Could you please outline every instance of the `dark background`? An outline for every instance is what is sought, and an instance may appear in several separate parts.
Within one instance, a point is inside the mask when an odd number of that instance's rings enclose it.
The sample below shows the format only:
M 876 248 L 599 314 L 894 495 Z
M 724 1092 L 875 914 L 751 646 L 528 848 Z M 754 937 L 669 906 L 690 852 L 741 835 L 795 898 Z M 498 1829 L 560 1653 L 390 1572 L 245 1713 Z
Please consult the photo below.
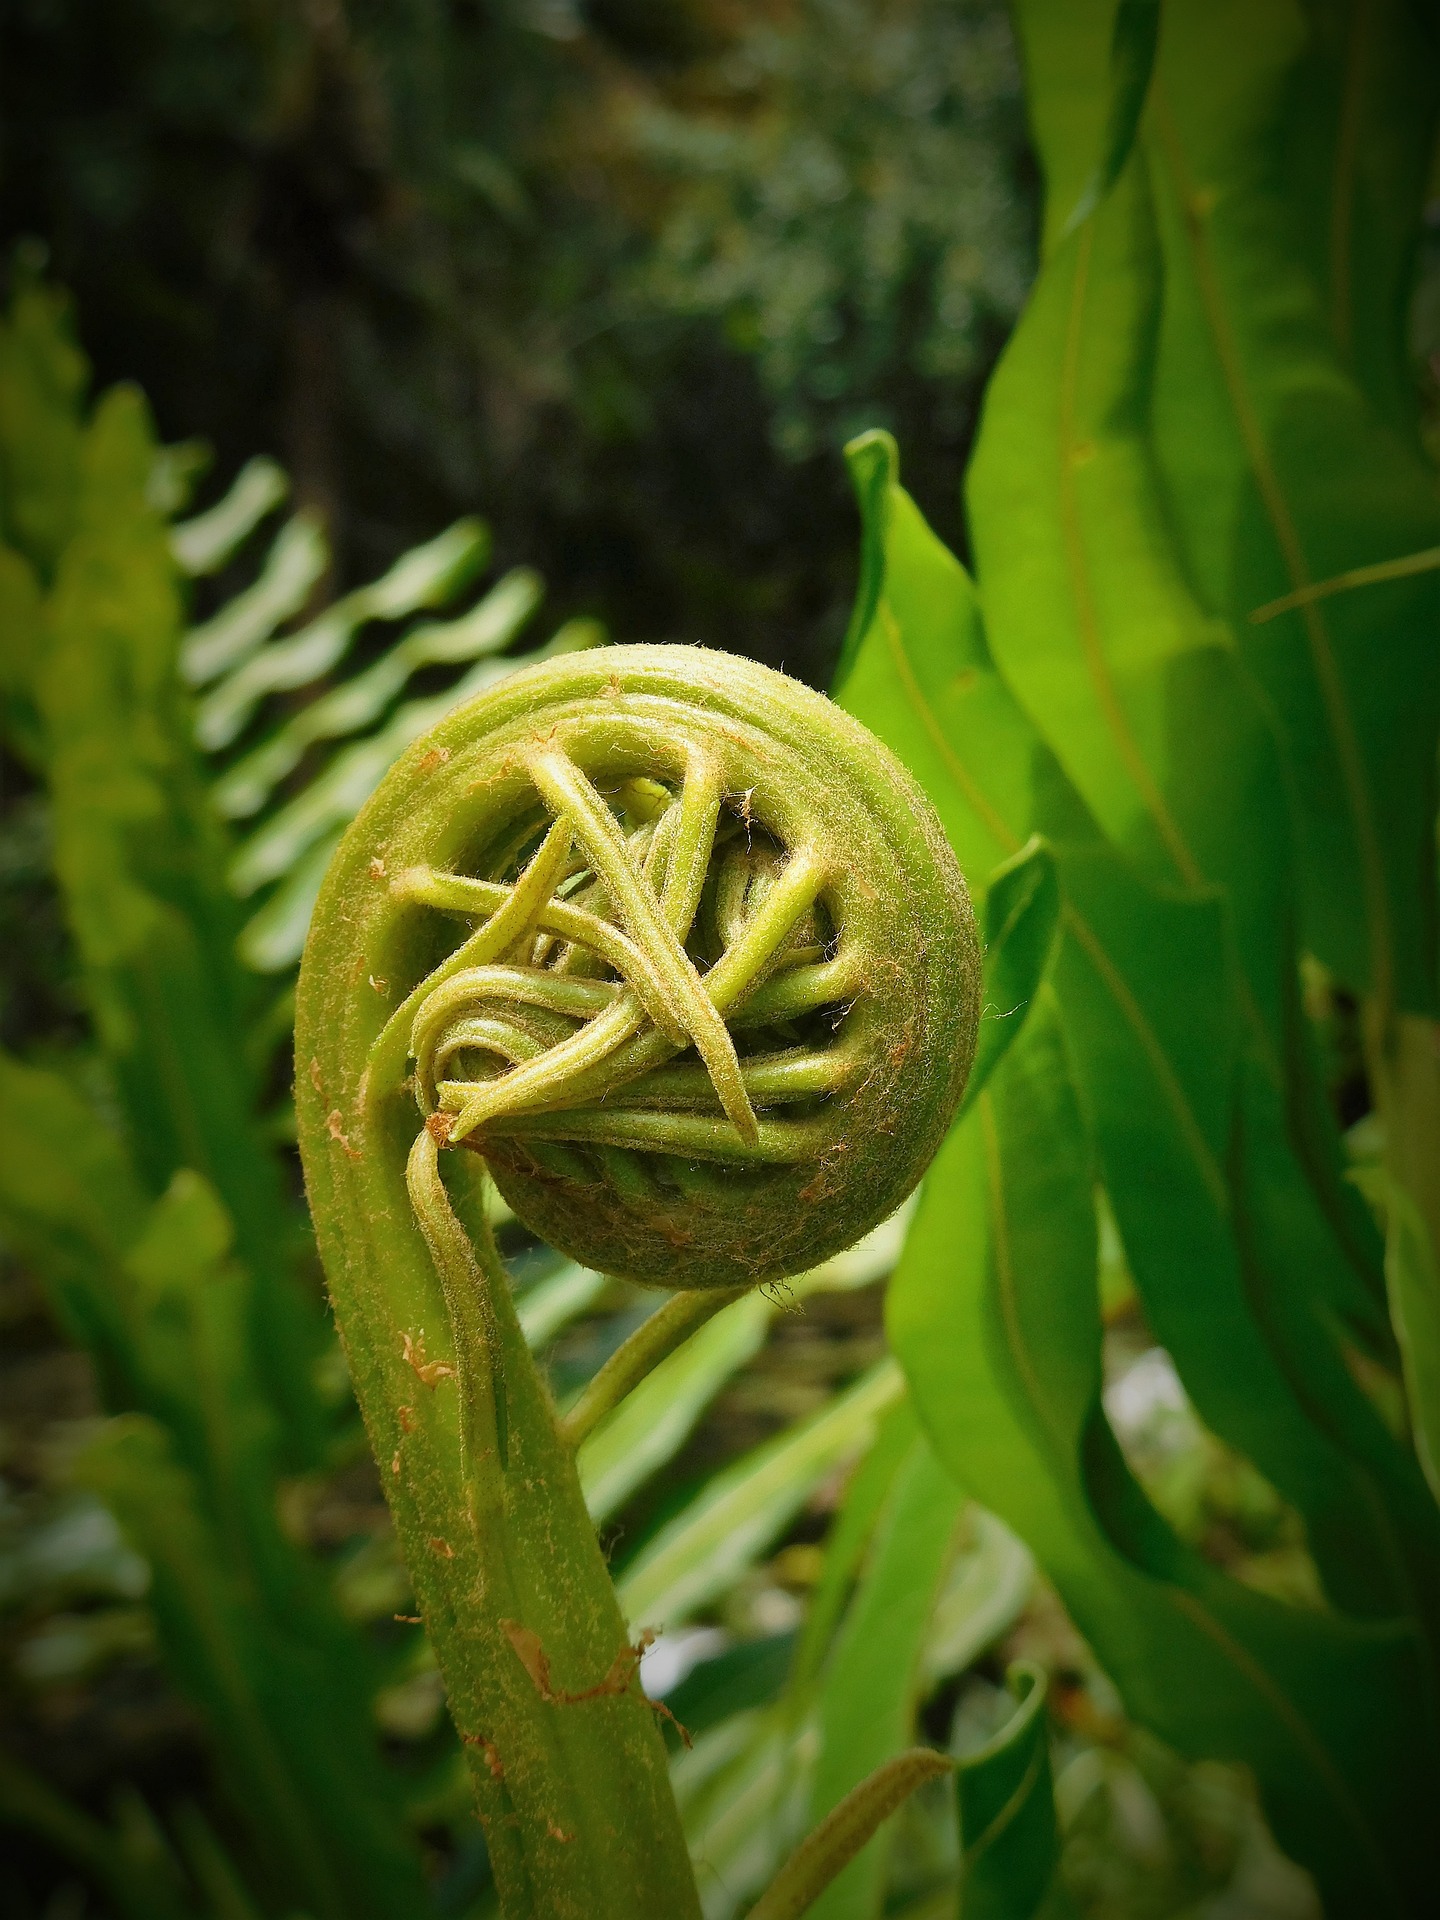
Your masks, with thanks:
M 695 639 L 752 653 L 823 683 L 849 609 L 857 526 L 838 449 L 859 428 L 886 424 L 900 435 L 909 483 L 943 535 L 963 546 L 957 492 L 983 379 L 1017 310 L 1031 267 L 1033 186 L 1009 22 L 989 0 L 319 0 L 7 0 L 0 12 L 0 233 L 38 240 L 77 302 L 79 332 L 102 383 L 126 376 L 145 386 L 167 439 L 203 437 L 215 454 L 203 501 L 253 452 L 275 453 L 330 523 L 343 587 L 467 510 L 491 521 L 499 562 L 536 564 L 550 581 L 552 614 L 597 613 L 621 639 Z

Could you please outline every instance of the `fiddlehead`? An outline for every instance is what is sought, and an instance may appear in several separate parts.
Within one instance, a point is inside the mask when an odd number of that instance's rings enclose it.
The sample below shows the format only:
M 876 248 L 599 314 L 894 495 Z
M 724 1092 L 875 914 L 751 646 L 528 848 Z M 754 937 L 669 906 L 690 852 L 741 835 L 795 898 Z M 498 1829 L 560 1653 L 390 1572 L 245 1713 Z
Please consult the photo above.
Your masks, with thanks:
M 351 1368 L 473 1773 L 507 1913 L 680 1915 L 697 1911 L 663 1762 L 574 1468 L 574 1441 L 645 1357 L 632 1353 L 563 1428 L 528 1358 L 471 1173 L 486 1165 L 524 1223 L 587 1265 L 669 1288 L 719 1291 L 783 1278 L 848 1245 L 898 1204 L 921 1174 L 952 1116 L 972 1057 L 978 1009 L 978 948 L 962 879 L 926 800 L 885 748 L 826 700 L 767 670 L 713 652 L 639 646 L 545 664 L 458 709 L 399 762 L 348 832 L 322 889 L 302 970 L 297 1021 L 297 1101 L 307 1186 Z M 678 1301 L 651 1341 L 657 1353 L 700 1319 Z
M 977 1007 L 973 939 L 960 875 L 922 797 L 879 744 L 820 697 L 760 668 L 712 654 L 630 648 L 521 677 L 504 696 L 471 707 L 473 738 L 430 773 L 423 858 L 381 854 L 400 941 L 443 938 L 437 923 L 473 928 L 411 990 L 376 1045 L 377 1068 L 393 1081 L 408 1071 L 436 1142 L 481 1150 L 507 1200 L 529 1226 L 583 1262 L 651 1284 L 705 1288 L 779 1279 L 849 1244 L 903 1199 L 939 1142 L 970 1064 Z

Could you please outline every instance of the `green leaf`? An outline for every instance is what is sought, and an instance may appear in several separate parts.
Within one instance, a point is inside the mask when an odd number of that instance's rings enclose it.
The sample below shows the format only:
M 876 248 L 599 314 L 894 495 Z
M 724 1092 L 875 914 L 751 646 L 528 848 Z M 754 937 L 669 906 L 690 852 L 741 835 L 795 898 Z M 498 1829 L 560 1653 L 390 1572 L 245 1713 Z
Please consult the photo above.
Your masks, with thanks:
M 837 675 L 836 698 L 894 749 L 927 790 L 974 893 L 982 893 L 989 873 L 1021 851 L 1033 830 L 1036 784 L 1047 776 L 1046 755 L 1033 727 L 993 668 L 976 591 L 963 567 L 933 533 L 900 483 L 894 438 L 877 430 L 853 440 L 845 450 L 863 514 L 862 580 L 850 650 Z
M 758 1352 L 764 1341 L 774 1309 L 765 1296 L 754 1292 L 726 1307 L 654 1369 L 597 1428 L 580 1447 L 578 1463 L 587 1506 L 598 1526 L 615 1513 L 633 1491 L 677 1453 L 720 1388 Z
M 171 551 L 182 572 L 195 578 L 216 572 L 232 558 L 256 527 L 286 498 L 291 488 L 288 477 L 278 463 L 266 456 L 254 456 L 243 465 L 226 494 L 208 510 L 172 528 L 170 536 Z
M 291 1285 L 288 1262 L 289 1225 L 277 1169 L 254 1119 L 255 1090 L 243 1046 L 247 991 L 233 952 L 235 909 L 223 886 L 223 850 L 197 774 L 175 664 L 179 630 L 177 582 L 163 522 L 145 500 L 155 441 L 140 397 L 122 388 L 101 402 L 83 442 L 76 534 L 63 552 L 46 608 L 46 648 L 34 681 L 53 800 L 56 866 L 100 1043 L 114 1073 L 137 1173 L 153 1195 L 162 1191 L 184 1166 L 210 1180 L 236 1224 L 240 1253 L 255 1282 L 251 1340 L 270 1392 L 283 1410 L 294 1459 L 313 1458 L 320 1445 L 319 1414 L 308 1373 L 321 1331 L 317 1312 Z
M 464 663 L 501 650 L 513 640 L 543 598 L 542 584 L 533 570 L 516 568 L 507 574 L 469 613 L 454 622 L 417 628 L 400 640 L 366 670 L 315 699 L 221 776 L 214 788 L 215 805 L 226 818 L 249 818 L 265 805 L 277 785 L 298 766 L 308 748 L 317 742 L 357 733 L 378 722 L 414 673 L 435 665 Z
M 817 1824 L 833 1813 L 850 1793 L 912 1745 L 925 1639 L 935 1604 L 953 1556 L 965 1496 L 922 1436 L 917 1436 L 897 1471 L 875 1530 L 868 1562 L 826 1666 L 818 1702 L 821 1744 L 811 1788 L 810 1817 Z M 888 1860 L 884 1846 L 865 1842 L 850 1848 L 846 1863 L 829 1866 L 828 1884 L 809 1909 L 826 1920 L 869 1920 L 881 1911 Z
M 149 1203 L 118 1140 L 98 1122 L 93 1110 L 60 1072 L 27 1066 L 0 1050 L 0 1204 L 5 1210 L 6 1235 L 40 1266 L 70 1273 L 79 1286 L 94 1285 L 94 1265 L 114 1261 L 140 1235 Z
M 1416 393 L 1411 345 L 1397 319 L 1412 300 L 1416 243 L 1430 187 L 1440 76 L 1432 14 L 1421 8 L 1351 6 L 1333 15 L 1316 14 L 1286 105 L 1287 178 L 1291 232 L 1300 244 L 1312 282 L 1320 289 L 1338 361 L 1361 383 L 1371 407 L 1413 446 L 1416 435 Z
M 754 1292 L 729 1305 L 656 1366 L 596 1428 L 579 1448 L 578 1465 L 589 1511 L 598 1524 L 614 1513 L 634 1490 L 678 1453 L 704 1410 L 727 1381 L 759 1351 L 778 1306 L 774 1298 Z M 788 1292 L 794 1301 L 818 1292 L 870 1285 L 890 1270 L 898 1256 L 909 1215 L 908 1207 L 842 1254 L 790 1282 Z
M 383 1920 L 423 1911 L 425 1898 L 415 1854 L 398 1820 L 397 1794 L 384 1774 L 370 1717 L 366 1670 L 348 1630 L 317 1612 L 301 1580 L 292 1588 L 290 1612 L 270 1614 L 254 1606 L 246 1579 L 233 1568 L 229 1537 L 212 1519 L 197 1479 L 180 1464 L 162 1426 L 138 1414 L 108 1422 L 79 1463 L 79 1477 L 105 1500 L 152 1569 L 152 1599 L 175 1677 L 202 1713 L 213 1738 L 216 1764 L 234 1807 L 289 1903 L 325 1920 Z
M 1237 1056 L 1239 1016 L 1226 989 L 1223 911 L 1220 902 L 1167 897 L 1109 859 L 1073 852 L 1065 861 L 1065 883 L 1074 911 L 1055 974 L 1076 1067 L 1091 1111 L 1110 1197 L 1151 1328 L 1170 1351 L 1202 1416 L 1301 1509 L 1326 1585 L 1342 1606 L 1372 1618 L 1429 1608 L 1437 1573 L 1437 1533 L 1417 1474 L 1349 1375 L 1336 1334 L 1337 1295 L 1324 1286 L 1334 1243 L 1316 1242 L 1313 1201 L 1294 1181 L 1280 1113 L 1265 1076 Z
M 346 654 L 360 628 L 372 620 L 392 620 L 445 604 L 484 567 L 491 539 L 482 522 L 467 517 L 433 539 L 401 556 L 380 580 L 345 595 L 299 632 L 265 646 L 235 667 L 197 704 L 196 736 L 202 746 L 214 752 L 231 744 L 250 722 L 261 701 L 269 695 L 310 685 L 332 670 Z
M 1284 1103 L 1273 1112 L 1291 1137 L 1297 1207 L 1306 1183 L 1314 1193 L 1307 1268 L 1318 1258 L 1325 1285 L 1345 1313 L 1378 1334 L 1379 1247 L 1343 1182 L 1338 1142 L 1297 1018 L 1290 848 L 1291 803 L 1268 719 L 1239 666 L 1232 633 L 1196 598 L 1151 432 L 1167 288 L 1143 155 L 1136 155 L 1095 217 L 1055 249 L 992 383 L 968 488 L 990 640 L 997 662 L 1106 832 L 1162 883 L 1227 889 L 1245 1041 Z M 1093 12 L 1036 1 L 1024 10 L 1026 42 L 1034 57 L 1030 100 L 1047 165 L 1074 145 L 1077 32 L 1103 40 L 1106 23 Z
M 1048 1680 L 1034 1663 L 1020 1662 L 1011 1668 L 1007 1679 L 1018 1705 L 1003 1727 L 979 1749 L 959 1756 L 955 1780 L 961 1838 L 960 1912 L 965 1920 L 1030 1920 L 1046 1897 L 1058 1862 L 1060 1846 L 1053 1795 L 1045 1704 Z
M 1047 259 L 1068 233 L 1071 216 L 1096 179 L 1101 155 L 1107 150 L 1107 122 L 1115 121 L 1115 32 L 1119 25 L 1118 0 L 1070 0 L 1069 4 L 1016 6 L 1014 16 L 1026 80 L 1027 106 L 1035 150 L 1044 179 L 1042 257 Z
M 272 544 L 261 573 L 253 584 L 224 603 L 213 616 L 187 633 L 180 651 L 180 670 L 187 684 L 198 689 L 250 659 L 284 621 L 301 612 L 331 560 L 329 545 L 322 522 L 315 514 L 302 511 L 286 523 Z M 172 553 L 184 529 L 177 529 L 170 537 Z
M 135 1344 L 130 1301 L 119 1268 L 123 1253 L 141 1232 L 149 1203 L 119 1143 L 98 1122 L 92 1110 L 59 1073 L 26 1067 L 0 1052 L 0 1220 L 8 1243 L 23 1256 L 44 1287 L 67 1333 L 90 1349 L 111 1404 L 135 1404 L 142 1363 Z
M 1108 850 L 987 660 L 972 588 L 895 483 L 890 445 L 875 435 L 852 448 L 852 460 L 888 468 L 887 494 L 862 483 L 868 538 L 884 546 L 871 625 L 842 690 L 842 699 L 926 779 L 975 889 L 987 878 L 992 848 L 1014 854 L 1035 826 L 1050 834 L 1065 895 L 1059 983 L 1088 1095 L 1094 1106 L 1115 1207 L 1153 1326 L 1171 1350 L 1205 1419 L 1258 1463 L 1308 1515 L 1323 1562 L 1343 1594 L 1373 1612 L 1410 1606 L 1393 1574 L 1409 1558 L 1414 1592 L 1433 1591 L 1433 1528 L 1415 1498 L 1415 1475 L 1343 1368 L 1336 1320 L 1375 1331 L 1375 1303 L 1358 1274 L 1366 1249 L 1346 1244 L 1347 1214 L 1327 1218 L 1316 1190 L 1334 1191 L 1306 1152 L 1313 1185 L 1298 1170 L 1278 1092 L 1250 1005 L 1237 993 L 1227 937 L 1238 921 L 1253 927 L 1275 1025 L 1287 1024 L 1273 909 L 1274 855 L 1264 850 L 1245 889 L 1246 914 L 1226 913 L 1218 896 L 1147 886 Z M 1246 1098 L 1250 1158 L 1266 1167 L 1265 1192 L 1248 1215 L 1250 1246 L 1241 1251 L 1229 1182 L 1238 1074 Z M 1011 553 L 1013 629 L 1049 647 L 1024 585 L 1036 569 L 1034 535 Z M 1030 472 L 1040 431 L 1017 432 L 1025 448 L 997 453 L 1017 475 Z M 1396 1529 L 1376 1493 L 1374 1475 L 1398 1494 L 1410 1525 Z M 1317 1407 L 1293 1383 L 1303 1366 L 1326 1381 Z M 1031 480 L 1020 478 L 1016 512 L 1023 525 L 1044 524 L 1022 512 Z M 1234 818 L 1234 795 L 1209 808 L 1210 818 Z M 1208 791 L 1181 783 L 1197 817 Z M 1256 1314 L 1257 1274 L 1268 1292 L 1265 1315 Z M 1053 698 L 1036 664 L 1037 698 Z M 1189 657 L 1225 664 L 1213 647 Z
M 1249 1020 L 1278 1080 L 1282 1069 L 1287 985 L 1295 968 L 1281 904 L 1288 893 L 1287 803 L 1274 746 L 1224 628 L 1194 602 L 1167 522 L 1160 474 L 1147 439 L 1148 403 L 1160 294 L 1159 255 L 1143 166 L 1137 157 L 1097 215 L 1052 255 L 988 390 L 983 429 L 966 487 L 980 567 L 987 636 L 997 664 L 1107 835 L 1161 881 L 1195 890 L 1219 884 L 1230 891 Z
M 984 1004 L 975 1061 L 966 1087 L 965 1107 L 974 1102 L 1017 1035 L 1049 963 L 1055 944 L 1061 905 L 1059 875 L 1053 852 L 1036 837 L 991 875 L 986 895 L 985 949 L 983 985 Z
M 658 1532 L 619 1578 L 616 1589 L 626 1618 L 635 1625 L 675 1628 L 724 1590 L 773 1542 L 828 1473 L 862 1450 L 873 1434 L 876 1420 L 904 1391 L 898 1368 L 888 1359 L 879 1363 L 821 1411 L 786 1430 L 714 1476 L 696 1498 Z
M 1440 581 L 1432 574 L 1390 581 L 1251 626 L 1250 611 L 1310 583 L 1438 544 L 1440 502 L 1412 440 L 1376 417 L 1337 354 L 1330 316 L 1291 217 L 1285 120 L 1306 53 L 1302 15 L 1276 0 L 1255 7 L 1228 2 L 1167 8 L 1146 145 L 1155 177 L 1165 275 L 1165 308 L 1157 355 L 1152 427 L 1190 577 L 1207 607 L 1233 618 L 1241 647 L 1273 710 L 1295 795 L 1307 943 L 1350 988 L 1373 994 L 1382 1011 L 1436 1012 L 1435 741 L 1440 719 L 1440 659 L 1428 638 L 1440 624 Z M 1432 81 L 1397 96 L 1425 128 Z M 1346 181 L 1357 161 L 1337 123 L 1337 177 Z M 1414 29 L 1379 23 L 1382 46 Z M 1338 257 L 1332 287 L 1351 271 Z M 1401 324 L 1393 310 L 1382 322 L 1387 333 Z
M 39 283 L 17 263 L 16 284 L 9 312 L 0 328 L 0 531 L 47 582 L 73 528 L 80 482 L 82 405 L 89 378 L 89 366 L 73 338 L 68 297 Z
M 826 1910 L 820 1902 L 826 1890 L 881 1826 L 919 1785 L 952 1769 L 951 1760 L 929 1748 L 915 1748 L 886 1762 L 851 1792 L 802 1843 L 751 1910 L 751 1920 L 796 1920 L 804 1914 Z
M 1094 212 L 1118 180 L 1133 147 L 1153 70 L 1159 32 L 1160 0 L 1121 0 L 1116 10 L 1110 48 L 1110 82 L 1102 148 L 1096 169 L 1066 221 L 1064 233 L 1074 231 Z
M 1417 1850 L 1415 1784 L 1434 1764 L 1429 1734 L 1412 1710 L 1419 1652 L 1413 1633 L 1394 1625 L 1361 1626 L 1336 1615 L 1298 1612 L 1241 1587 L 1193 1555 L 1170 1533 L 1128 1474 L 1100 1406 L 1100 1338 L 1091 1155 L 1055 1013 L 1041 999 L 993 1082 L 936 1161 L 889 1300 L 889 1327 L 922 1419 L 945 1465 L 1029 1544 L 1058 1586 L 1070 1613 L 1139 1718 L 1188 1755 L 1244 1760 L 1259 1776 L 1280 1842 L 1313 1868 L 1334 1915 L 1419 1912 L 1426 1869 Z

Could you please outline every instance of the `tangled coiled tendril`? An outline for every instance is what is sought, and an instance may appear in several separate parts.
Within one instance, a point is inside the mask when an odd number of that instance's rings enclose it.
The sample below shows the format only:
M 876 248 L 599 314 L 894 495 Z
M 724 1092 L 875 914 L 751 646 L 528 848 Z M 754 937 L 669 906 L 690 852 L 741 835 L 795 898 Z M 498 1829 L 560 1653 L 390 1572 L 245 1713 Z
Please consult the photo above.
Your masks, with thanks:
M 432 857 L 384 868 L 393 901 L 428 918 L 405 937 L 416 952 L 458 920 L 472 929 L 421 978 L 376 1045 L 381 1056 L 405 1035 L 414 1094 L 436 1147 L 478 1149 L 520 1220 L 572 1257 L 612 1273 L 667 1287 L 727 1287 L 781 1279 L 848 1245 L 902 1201 L 936 1149 L 965 1085 L 978 1015 L 978 948 L 964 883 L 927 800 L 886 748 L 829 702 L 775 672 L 720 654 L 678 647 L 631 647 L 537 666 L 462 709 L 412 750 L 383 787 L 414 792 L 396 844 L 429 839 Z

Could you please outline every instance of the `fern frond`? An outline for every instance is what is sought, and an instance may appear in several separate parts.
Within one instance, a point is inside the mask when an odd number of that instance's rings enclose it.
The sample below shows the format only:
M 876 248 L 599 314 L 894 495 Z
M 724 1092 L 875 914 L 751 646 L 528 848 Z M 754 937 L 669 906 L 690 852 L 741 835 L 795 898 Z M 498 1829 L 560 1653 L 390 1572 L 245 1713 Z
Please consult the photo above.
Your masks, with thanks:
M 230 864 L 228 880 L 237 897 L 259 901 L 239 940 L 240 957 L 255 971 L 280 974 L 298 960 L 321 877 L 343 829 L 404 748 L 455 704 L 536 659 L 604 643 L 604 630 L 589 620 L 568 621 L 546 644 L 522 656 L 506 654 L 539 609 L 544 583 L 532 568 L 514 567 L 463 613 L 411 627 L 355 672 L 342 672 L 362 629 L 448 608 L 481 574 L 490 556 L 490 530 L 471 516 L 399 557 L 382 576 L 323 607 L 296 630 L 283 630 L 307 610 L 332 558 L 320 520 L 302 508 L 274 532 L 250 581 L 187 634 L 181 652 L 181 675 L 198 693 L 195 736 L 214 773 L 212 793 L 218 812 L 232 821 L 253 823 Z M 171 547 L 180 568 L 194 578 L 213 574 L 231 562 L 289 495 L 289 479 L 275 461 L 262 458 L 248 462 L 220 502 L 172 529 Z M 414 677 L 444 668 L 466 669 L 440 690 L 403 698 Z

